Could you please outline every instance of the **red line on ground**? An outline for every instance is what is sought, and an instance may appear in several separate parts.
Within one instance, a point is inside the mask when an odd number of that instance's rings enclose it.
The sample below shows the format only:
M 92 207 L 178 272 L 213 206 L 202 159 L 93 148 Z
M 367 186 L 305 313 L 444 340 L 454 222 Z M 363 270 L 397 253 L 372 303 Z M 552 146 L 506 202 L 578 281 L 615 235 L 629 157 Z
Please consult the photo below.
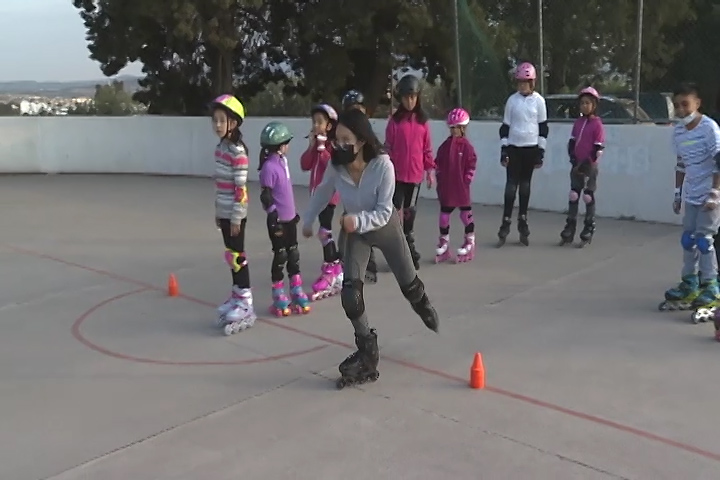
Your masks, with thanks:
M 118 359 L 140 363 L 157 365 L 180 366 L 231 366 L 255 364 L 281 360 L 299 356 L 315 352 L 324 349 L 328 345 L 321 345 L 308 349 L 271 356 L 243 360 L 229 361 L 177 361 L 161 360 L 124 354 L 106 348 L 90 340 L 84 336 L 81 330 L 83 323 L 99 310 L 116 301 L 151 290 L 151 289 L 143 287 L 132 291 L 123 293 L 104 300 L 96 304 L 83 313 L 72 325 L 72 333 L 73 337 L 88 348 L 104 355 Z
M 654 434 L 640 429 L 564 407 L 510 391 L 490 386 L 486 386 L 485 390 L 494 394 L 513 399 L 521 402 L 609 428 L 703 457 L 720 462 L 720 454 Z M 163 291 L 162 288 L 103 270 L 83 265 L 56 257 L 7 244 L 1 244 L 7 248 L 25 254 L 42 258 L 73 267 L 139 286 L 147 290 Z M 259 318 L 263 323 L 310 338 L 316 339 L 332 345 L 353 349 L 353 345 L 309 332 L 265 318 Z M 384 360 L 407 368 L 433 376 L 466 384 L 467 379 L 412 363 L 383 356 Z M 214 306 L 212 303 L 185 295 L 181 295 L 184 299 L 206 306 Z

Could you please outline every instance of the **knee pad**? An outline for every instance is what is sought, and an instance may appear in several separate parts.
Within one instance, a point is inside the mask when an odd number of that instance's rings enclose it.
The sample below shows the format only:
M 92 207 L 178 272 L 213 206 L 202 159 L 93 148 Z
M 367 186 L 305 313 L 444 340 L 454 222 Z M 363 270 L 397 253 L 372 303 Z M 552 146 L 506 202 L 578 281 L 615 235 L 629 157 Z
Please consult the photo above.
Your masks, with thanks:
M 272 262 L 274 266 L 284 266 L 288 259 L 288 254 L 285 248 L 280 248 L 274 252 L 274 256 Z
M 400 288 L 406 299 L 413 305 L 417 304 L 422 301 L 425 294 L 424 285 L 417 275 L 412 282 L 408 285 Z
M 468 226 L 473 223 L 473 215 L 472 210 L 463 210 L 461 211 L 460 212 L 460 217 L 462 222 L 464 226 Z
M 288 249 L 287 254 L 287 263 L 294 264 L 299 264 L 300 257 L 299 254 L 298 245 L 293 245 Z
M 583 200 L 586 205 L 589 205 L 594 204 L 595 201 L 594 196 L 594 192 L 590 190 L 586 189 L 583 194 Z
M 352 279 L 343 280 L 341 292 L 341 303 L 347 317 L 351 320 L 355 320 L 361 317 L 365 311 L 365 307 L 363 291 L 363 281 Z
M 681 245 L 685 251 L 692 251 L 696 245 L 695 238 L 692 232 L 688 231 L 684 231 L 681 236 Z
M 225 261 L 235 273 L 239 272 L 243 267 L 247 265 L 247 260 L 244 253 L 235 251 L 228 248 L 225 252 Z
M 450 224 L 450 213 L 441 212 L 439 218 L 439 225 L 441 229 L 449 228 Z
M 569 193 L 569 202 L 572 203 L 578 203 L 579 201 L 580 196 L 580 192 L 575 190 L 571 190 Z
M 321 227 L 319 230 L 317 235 L 323 246 L 325 246 L 332 241 L 332 232 L 329 230 Z
M 708 235 L 704 235 L 697 239 L 696 242 L 697 247 L 701 254 L 707 254 L 713 252 L 714 248 L 714 240 L 712 236 Z

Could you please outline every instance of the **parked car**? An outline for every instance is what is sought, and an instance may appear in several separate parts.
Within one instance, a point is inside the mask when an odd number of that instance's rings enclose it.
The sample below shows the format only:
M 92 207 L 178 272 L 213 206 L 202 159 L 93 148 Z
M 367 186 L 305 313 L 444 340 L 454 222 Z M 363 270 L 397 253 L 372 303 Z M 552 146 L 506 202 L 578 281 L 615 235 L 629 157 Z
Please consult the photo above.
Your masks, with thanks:
M 633 121 L 634 117 L 635 101 L 628 99 L 619 98 L 612 96 L 602 96 L 598 105 L 598 116 L 600 116 L 604 123 L 629 123 Z M 545 97 L 549 120 L 574 120 L 580 116 L 577 95 L 573 94 L 552 94 Z M 641 122 L 653 122 L 648 115 L 642 108 L 638 108 L 638 120 Z
M 670 124 L 675 115 L 672 98 L 672 94 L 667 92 L 640 92 L 640 106 L 656 124 Z M 619 95 L 620 98 L 634 99 L 636 94 L 630 92 Z

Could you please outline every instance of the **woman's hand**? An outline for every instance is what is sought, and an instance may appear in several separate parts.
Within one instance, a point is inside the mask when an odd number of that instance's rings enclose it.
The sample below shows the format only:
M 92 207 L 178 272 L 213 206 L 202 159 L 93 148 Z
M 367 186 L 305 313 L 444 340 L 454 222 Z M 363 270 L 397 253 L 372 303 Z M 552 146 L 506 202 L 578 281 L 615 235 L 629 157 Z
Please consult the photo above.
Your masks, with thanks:
M 240 224 L 231 224 L 230 233 L 230 235 L 234 237 L 240 235 L 240 234 L 242 230 L 242 225 Z
M 215 220 L 215 224 L 218 229 L 222 228 L 221 227 L 220 218 L 217 218 L 216 216 Z
M 339 218 L 340 225 L 343 230 L 348 233 L 352 233 L 356 231 L 356 221 L 355 216 L 351 215 L 344 215 Z
M 306 238 L 311 238 L 313 235 L 314 234 L 312 226 L 304 225 L 302 229 L 302 235 Z

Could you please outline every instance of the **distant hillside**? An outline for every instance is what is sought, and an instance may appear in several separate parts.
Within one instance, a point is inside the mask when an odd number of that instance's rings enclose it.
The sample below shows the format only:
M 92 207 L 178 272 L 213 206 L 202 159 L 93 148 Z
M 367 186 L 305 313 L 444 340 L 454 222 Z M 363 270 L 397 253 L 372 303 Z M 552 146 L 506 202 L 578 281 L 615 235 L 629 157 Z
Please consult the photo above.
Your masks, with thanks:
M 134 92 L 139 88 L 138 81 L 140 77 L 126 75 L 123 75 L 111 78 L 105 78 L 96 80 L 61 82 L 46 82 L 28 81 L 0 82 L 0 95 L 34 95 L 63 97 L 86 96 L 92 96 L 95 90 L 95 86 L 99 84 L 103 85 L 108 84 L 115 80 L 124 82 L 124 86 L 126 91 Z

